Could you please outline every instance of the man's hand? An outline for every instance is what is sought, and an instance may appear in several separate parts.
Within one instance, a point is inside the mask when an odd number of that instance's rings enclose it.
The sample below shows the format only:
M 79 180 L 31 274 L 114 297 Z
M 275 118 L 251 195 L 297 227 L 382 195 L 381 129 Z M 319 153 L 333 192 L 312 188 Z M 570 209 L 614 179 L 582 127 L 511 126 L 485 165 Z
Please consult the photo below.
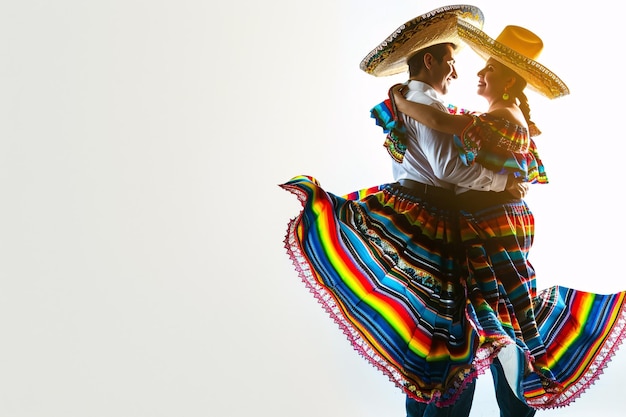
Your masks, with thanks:
M 529 188 L 529 183 L 520 178 L 516 178 L 510 174 L 507 179 L 507 183 L 505 191 L 509 192 L 513 196 L 516 198 L 523 199 L 527 193 Z

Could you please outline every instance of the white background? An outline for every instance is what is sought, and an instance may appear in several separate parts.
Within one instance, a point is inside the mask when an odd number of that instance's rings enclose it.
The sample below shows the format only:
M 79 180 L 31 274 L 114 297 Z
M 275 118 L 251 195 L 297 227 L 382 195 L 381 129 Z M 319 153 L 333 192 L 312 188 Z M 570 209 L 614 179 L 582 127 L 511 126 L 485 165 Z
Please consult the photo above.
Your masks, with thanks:
M 377 79 L 359 70 L 359 61 L 403 22 L 447 3 L 403 0 L 238 1 L 162 0 L 59 1 L 24 0 L 0 2 L 0 193 L 0 417 L 298 416 L 357 417 L 404 416 L 404 395 L 357 354 L 299 280 L 284 251 L 282 241 L 288 220 L 300 211 L 295 197 L 276 186 L 301 173 L 315 176 L 327 190 L 340 194 L 392 180 L 381 131 L 369 117 L 369 109 L 384 98 L 389 87 L 406 76 Z M 598 1 L 583 7 L 572 2 L 524 1 L 475 1 L 485 14 L 485 31 L 494 38 L 506 24 L 520 24 L 540 34 L 546 45 L 540 61 L 570 86 L 571 96 L 552 101 L 529 93 L 533 117 L 544 133 L 537 140 L 551 183 L 532 187 L 528 200 L 536 216 L 536 241 L 531 255 L 540 288 L 559 284 L 597 292 L 624 291 L 620 238 L 625 230 L 619 208 L 624 142 L 620 119 L 623 88 L 620 46 L 625 5 Z M 620 351 L 594 387 L 568 408 L 537 413 L 541 416 L 624 415 L 623 375 L 626 370 L 626 352 Z M 447 98 L 455 104 L 478 110 L 485 104 L 475 96 L 476 74 L 482 63 L 467 48 L 458 55 L 459 78 Z M 488 374 L 480 380 L 471 417 L 498 415 Z

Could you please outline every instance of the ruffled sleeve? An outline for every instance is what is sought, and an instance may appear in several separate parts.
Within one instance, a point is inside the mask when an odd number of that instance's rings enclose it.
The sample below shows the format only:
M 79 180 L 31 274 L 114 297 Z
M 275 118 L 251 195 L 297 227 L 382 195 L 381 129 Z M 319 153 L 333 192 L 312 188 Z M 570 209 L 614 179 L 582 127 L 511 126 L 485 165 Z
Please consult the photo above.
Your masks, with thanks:
M 375 119 L 376 124 L 382 128 L 383 132 L 387 134 L 385 139 L 384 146 L 392 158 L 397 162 L 401 163 L 407 148 L 405 140 L 406 133 L 406 129 L 403 124 L 399 119 L 395 110 L 392 100 L 389 98 L 374 106 L 370 111 L 371 117 Z
M 489 169 L 499 173 L 510 173 L 531 183 L 549 183 L 535 144 L 525 127 L 520 126 L 501 118 L 497 118 L 487 114 L 471 114 L 473 120 L 464 131 L 460 137 L 455 136 L 455 141 L 461 158 L 465 164 L 470 165 L 474 163 L 478 163 Z

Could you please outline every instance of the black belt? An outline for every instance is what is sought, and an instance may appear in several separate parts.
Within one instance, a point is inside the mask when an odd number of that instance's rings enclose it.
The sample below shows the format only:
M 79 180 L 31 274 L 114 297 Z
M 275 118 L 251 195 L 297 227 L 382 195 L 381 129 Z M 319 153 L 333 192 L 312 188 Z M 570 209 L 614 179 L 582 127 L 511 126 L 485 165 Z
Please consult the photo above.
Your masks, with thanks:
M 420 195 L 432 195 L 434 194 L 442 196 L 449 196 L 453 197 L 455 194 L 453 190 L 431 185 L 425 184 L 414 180 L 408 179 L 401 179 L 397 181 L 399 185 Z
M 401 179 L 397 181 L 396 185 L 403 189 L 409 194 L 420 198 L 426 201 L 429 201 L 436 204 L 441 204 L 445 203 L 447 207 L 455 201 L 455 194 L 453 190 L 421 183 L 417 181 L 408 179 Z
M 417 181 L 408 179 L 401 179 L 394 184 L 399 188 L 404 190 L 407 194 L 418 197 L 426 202 L 432 203 L 442 207 L 458 207 L 460 210 L 472 212 L 478 211 L 489 207 L 521 202 L 521 200 L 513 196 L 509 193 L 505 191 L 501 192 L 470 190 L 457 195 L 453 190 L 421 183 Z

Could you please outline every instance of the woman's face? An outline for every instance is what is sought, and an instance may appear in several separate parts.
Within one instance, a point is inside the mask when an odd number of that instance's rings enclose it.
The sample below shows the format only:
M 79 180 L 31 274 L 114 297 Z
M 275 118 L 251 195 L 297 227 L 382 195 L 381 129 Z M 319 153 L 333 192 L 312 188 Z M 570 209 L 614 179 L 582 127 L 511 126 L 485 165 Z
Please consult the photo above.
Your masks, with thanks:
M 506 90 L 505 88 L 511 79 L 511 72 L 508 68 L 492 58 L 488 59 L 484 68 L 480 70 L 477 74 L 479 76 L 477 94 L 484 97 L 490 101 L 499 98 Z

